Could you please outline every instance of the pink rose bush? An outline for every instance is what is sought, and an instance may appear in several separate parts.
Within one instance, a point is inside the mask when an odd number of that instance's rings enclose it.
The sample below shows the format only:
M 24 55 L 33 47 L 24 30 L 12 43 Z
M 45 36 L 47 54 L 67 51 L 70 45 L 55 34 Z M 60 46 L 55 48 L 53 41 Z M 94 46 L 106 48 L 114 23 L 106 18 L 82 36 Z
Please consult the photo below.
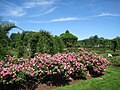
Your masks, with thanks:
M 97 74 L 101 74 L 104 70 L 106 66 L 110 64 L 108 60 L 105 60 L 107 59 L 103 57 L 98 55 L 95 53 L 94 52 L 80 51 L 80 52 L 64 53 L 58 53 L 54 55 L 50 55 L 45 53 L 46 54 L 35 54 L 34 58 L 26 59 L 14 57 L 9 56 L 5 57 L 5 59 L 0 61 L 0 83 L 7 84 L 19 82 L 25 82 L 29 80 L 30 79 L 36 79 L 41 81 L 45 81 L 51 79 L 51 80 L 56 79 L 62 78 L 67 79 L 82 77 L 86 77 L 86 75 L 90 72 L 88 71 L 92 71 Z

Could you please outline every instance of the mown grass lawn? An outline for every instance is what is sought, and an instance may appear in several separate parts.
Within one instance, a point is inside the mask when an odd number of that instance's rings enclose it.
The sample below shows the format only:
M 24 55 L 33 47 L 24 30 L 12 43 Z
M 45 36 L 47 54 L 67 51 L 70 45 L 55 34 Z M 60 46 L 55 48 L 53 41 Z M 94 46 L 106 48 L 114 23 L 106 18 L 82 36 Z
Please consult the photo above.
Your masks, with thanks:
M 85 81 L 86 80 L 80 80 L 80 82 L 78 82 L 78 83 L 66 86 L 64 87 L 54 89 L 57 90 L 120 90 L 120 67 L 113 66 L 109 66 L 106 70 L 107 74 L 100 77 L 90 79 Z

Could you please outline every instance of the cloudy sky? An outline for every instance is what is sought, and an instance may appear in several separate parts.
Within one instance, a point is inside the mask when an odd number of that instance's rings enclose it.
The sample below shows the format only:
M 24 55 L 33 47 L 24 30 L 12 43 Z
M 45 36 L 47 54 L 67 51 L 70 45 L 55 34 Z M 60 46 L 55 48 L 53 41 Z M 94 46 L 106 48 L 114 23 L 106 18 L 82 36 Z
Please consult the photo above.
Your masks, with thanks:
M 0 0 L 0 16 L 5 20 L 9 20 L 7 21 L 13 22 L 18 26 L 24 29 L 25 30 L 32 30 L 39 31 L 40 29 L 44 29 L 48 31 L 53 35 L 59 35 L 65 31 L 65 30 L 69 30 L 69 31 L 77 36 L 80 40 L 83 39 L 87 38 L 91 36 L 97 35 L 101 37 L 110 38 L 115 38 L 116 36 L 120 36 L 120 0 Z M 13 29 L 10 33 L 15 32 L 21 31 L 17 29 Z

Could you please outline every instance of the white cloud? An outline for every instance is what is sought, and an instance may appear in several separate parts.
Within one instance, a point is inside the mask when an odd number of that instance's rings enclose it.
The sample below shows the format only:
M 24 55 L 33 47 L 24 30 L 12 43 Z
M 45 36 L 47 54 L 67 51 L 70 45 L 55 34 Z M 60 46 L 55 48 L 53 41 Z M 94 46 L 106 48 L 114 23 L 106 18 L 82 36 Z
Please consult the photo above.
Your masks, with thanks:
M 25 22 L 30 23 L 39 24 L 42 23 L 47 23 L 43 21 L 44 22 L 38 21 L 29 20 Z
M 69 17 L 65 18 L 62 18 L 54 19 L 48 22 L 58 22 L 67 21 L 80 20 L 79 18 L 73 17 Z
M 107 13 L 103 12 L 103 13 L 93 16 L 94 17 L 98 17 L 111 16 L 120 16 L 120 14 L 111 13 Z
M 25 22 L 31 23 L 35 23 L 39 24 L 42 23 L 46 23 L 59 22 L 72 21 L 85 20 L 92 19 L 90 18 L 83 18 L 71 17 L 65 17 L 67 18 L 62 18 L 54 19 L 47 21 L 41 21 L 43 22 L 39 21 L 27 21 Z
M 31 0 L 31 1 L 23 3 L 23 8 L 31 8 L 41 6 L 46 6 L 54 4 L 55 0 Z
M 28 17 L 29 9 L 31 11 L 32 9 L 32 13 L 35 13 L 37 14 L 31 15 L 31 17 L 35 17 L 43 15 L 46 15 L 52 12 L 56 9 L 55 2 L 59 1 L 57 0 L 26 0 L 22 2 L 20 2 L 20 5 L 15 5 L 17 4 L 11 1 L 4 0 L 0 0 L 0 8 L 1 6 L 0 11 L 3 13 L 0 13 L 0 16 L 23 16 L 27 15 Z M 38 10 L 43 11 L 41 13 L 36 13 L 36 11 L 37 8 Z
M 51 20 L 48 22 L 57 22 L 70 21 L 74 21 L 81 20 L 85 20 L 92 19 L 87 17 L 83 18 L 72 17 L 68 17 L 66 18 L 60 18 Z
M 46 23 L 59 22 L 69 21 L 73 21 L 80 20 L 79 18 L 73 17 L 68 17 L 66 18 L 62 18 L 54 19 L 47 21 L 42 21 L 44 22 L 38 21 L 26 21 L 29 23 L 38 23 L 36 24 L 42 23 Z
M 17 8 L 17 9 L 12 8 L 8 11 L 7 12 L 8 14 L 6 15 L 11 16 L 21 16 L 25 15 L 25 13 L 21 8 Z
M 57 7 L 54 7 L 42 13 L 37 14 L 33 15 L 28 16 L 30 17 L 36 17 L 49 14 L 53 12 L 56 8 Z
M 1 6 L 0 11 L 2 11 L 2 13 L 0 13 L 1 16 L 21 16 L 25 15 L 25 11 L 20 7 L 8 1 L 4 0 L 0 0 L 0 4 Z

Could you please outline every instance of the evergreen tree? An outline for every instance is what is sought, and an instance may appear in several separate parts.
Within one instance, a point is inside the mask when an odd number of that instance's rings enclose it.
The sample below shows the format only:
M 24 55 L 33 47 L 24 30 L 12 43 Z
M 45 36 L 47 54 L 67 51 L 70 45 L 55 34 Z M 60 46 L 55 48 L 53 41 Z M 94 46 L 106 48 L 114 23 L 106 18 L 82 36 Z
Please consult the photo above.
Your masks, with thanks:
M 67 48 L 72 47 L 76 45 L 78 39 L 75 35 L 71 34 L 67 29 L 64 34 L 63 32 L 60 36 L 60 37 L 63 41 Z

